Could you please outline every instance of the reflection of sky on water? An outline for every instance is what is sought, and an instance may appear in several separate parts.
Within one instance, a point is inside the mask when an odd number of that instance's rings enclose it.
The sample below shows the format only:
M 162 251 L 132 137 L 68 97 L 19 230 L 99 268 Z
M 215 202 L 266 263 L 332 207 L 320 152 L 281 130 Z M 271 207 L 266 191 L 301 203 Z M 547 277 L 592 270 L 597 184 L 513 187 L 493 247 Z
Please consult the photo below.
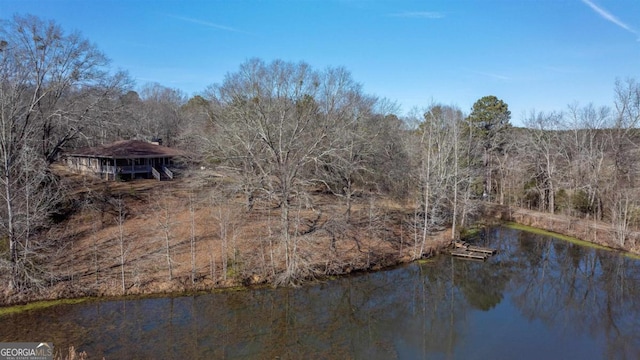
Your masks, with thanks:
M 412 264 L 401 268 L 293 289 L 265 289 L 185 297 L 99 302 L 59 307 L 7 317 L 0 322 L 0 341 L 39 340 L 53 341 L 57 349 L 72 344 L 94 356 L 112 358 L 276 358 L 427 358 L 502 359 L 575 358 L 640 358 L 640 305 L 635 299 L 640 298 L 640 262 L 616 255 L 517 231 L 499 228 L 488 232 L 478 243 L 500 249 L 500 254 L 485 262 L 465 261 L 444 257 L 423 265 Z

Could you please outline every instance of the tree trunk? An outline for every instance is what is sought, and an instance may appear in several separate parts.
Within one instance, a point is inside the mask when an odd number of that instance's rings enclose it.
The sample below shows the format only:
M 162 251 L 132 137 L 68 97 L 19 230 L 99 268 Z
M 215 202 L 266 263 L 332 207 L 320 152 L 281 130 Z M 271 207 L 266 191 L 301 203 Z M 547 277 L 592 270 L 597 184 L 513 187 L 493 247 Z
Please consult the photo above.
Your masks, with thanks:
M 168 230 L 165 229 L 165 241 L 166 257 L 169 276 L 169 281 L 173 281 L 173 272 L 171 255 L 170 248 L 170 238 Z
M 5 157 L 5 171 L 4 175 L 5 199 L 5 203 L 7 211 L 7 234 L 9 242 L 9 246 L 11 270 L 11 276 L 9 284 L 9 290 L 18 290 L 18 263 L 17 244 L 17 240 L 15 235 L 13 201 L 13 195 L 11 189 L 11 184 L 12 180 L 9 171 L 8 157 Z
M 550 178 L 549 180 L 549 212 L 552 214 L 556 213 L 555 212 L 555 190 L 553 182 Z
M 483 160 L 485 169 L 484 170 L 485 177 L 484 182 L 484 191 L 483 196 L 486 200 L 490 200 L 491 182 L 491 177 L 490 172 L 491 172 L 489 164 L 489 155 L 488 150 L 485 145 L 483 157 L 485 158 Z
M 423 160 L 423 167 L 425 171 L 423 187 L 423 202 L 424 210 L 422 236 L 421 244 L 419 252 L 416 254 L 414 254 L 414 258 L 421 258 L 425 248 L 428 231 L 428 223 L 429 219 L 428 215 L 430 206 L 431 188 L 431 159 L 432 135 L 431 122 L 429 123 L 427 147 L 426 152 L 426 166 L 424 163 L 425 160 Z
M 347 182 L 346 192 L 345 197 L 346 195 L 347 209 L 347 213 L 346 215 L 347 219 L 347 223 L 349 223 L 351 218 L 352 198 L 352 183 L 351 179 L 348 179 Z
M 289 231 L 290 227 L 289 210 L 290 204 L 287 196 L 283 193 L 284 197 L 281 203 L 281 234 L 285 249 L 285 282 L 289 283 L 292 279 L 294 275 L 294 261 L 293 259 L 294 255 L 291 246 L 291 237 Z
M 124 224 L 125 218 L 124 205 L 122 199 L 118 199 L 118 215 L 116 220 L 118 227 L 118 238 L 120 254 L 120 259 L 121 279 L 122 295 L 126 294 L 125 270 L 125 266 L 126 248 L 125 243 Z
M 457 124 L 455 124 L 454 139 L 453 138 L 454 144 L 454 184 L 453 188 L 454 194 L 453 206 L 452 225 L 451 237 L 454 241 L 456 237 L 457 227 L 457 222 L 458 200 L 458 172 L 459 174 L 458 152 L 459 140 L 457 134 Z
M 196 248 L 195 220 L 195 210 L 193 202 L 193 196 L 190 196 L 189 202 L 190 224 L 190 243 L 191 265 L 191 280 L 192 284 L 195 284 L 196 276 L 196 264 L 195 260 Z

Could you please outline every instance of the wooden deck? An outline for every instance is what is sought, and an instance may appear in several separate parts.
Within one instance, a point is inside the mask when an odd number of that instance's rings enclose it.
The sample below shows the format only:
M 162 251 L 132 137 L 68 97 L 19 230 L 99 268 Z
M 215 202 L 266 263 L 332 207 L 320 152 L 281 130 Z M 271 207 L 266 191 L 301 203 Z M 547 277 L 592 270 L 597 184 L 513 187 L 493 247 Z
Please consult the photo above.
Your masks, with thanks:
M 465 242 L 453 242 L 453 249 L 449 252 L 452 256 L 466 259 L 481 260 L 485 260 L 497 253 L 497 250 L 489 248 L 482 247 L 470 245 Z
M 469 245 L 467 248 L 468 251 L 482 253 L 490 255 L 492 255 L 496 254 L 497 250 L 495 249 L 486 248 Z
M 483 253 L 476 252 L 465 250 L 455 250 L 450 252 L 450 254 L 455 257 L 465 258 L 469 259 L 486 260 L 490 255 Z

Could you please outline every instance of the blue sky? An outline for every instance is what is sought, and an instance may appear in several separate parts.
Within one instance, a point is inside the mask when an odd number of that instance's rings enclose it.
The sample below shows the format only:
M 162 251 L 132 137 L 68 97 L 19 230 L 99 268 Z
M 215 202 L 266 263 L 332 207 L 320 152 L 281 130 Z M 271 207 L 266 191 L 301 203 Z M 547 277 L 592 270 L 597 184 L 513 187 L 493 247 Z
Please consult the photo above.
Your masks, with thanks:
M 236 1 L 94 0 L 88 1 L 52 0 L 1 0 L 0 18 L 6 19 L 15 14 L 33 14 L 45 19 L 53 19 L 67 31 L 78 30 L 111 58 L 113 67 L 128 71 L 139 87 L 150 81 L 180 89 L 190 96 L 201 92 L 210 84 L 222 82 L 226 73 L 236 71 L 241 63 L 252 57 L 270 60 L 304 61 L 318 69 L 333 66 L 345 66 L 367 93 L 397 101 L 406 113 L 414 107 L 423 108 L 434 102 L 456 105 L 467 113 L 475 101 L 484 95 L 494 95 L 506 101 L 512 112 L 512 123 L 521 124 L 522 115 L 534 109 L 540 111 L 564 110 L 570 103 L 612 105 L 615 79 L 631 77 L 640 80 L 640 0 L 454 0 L 432 1 L 373 0 L 309 1 Z

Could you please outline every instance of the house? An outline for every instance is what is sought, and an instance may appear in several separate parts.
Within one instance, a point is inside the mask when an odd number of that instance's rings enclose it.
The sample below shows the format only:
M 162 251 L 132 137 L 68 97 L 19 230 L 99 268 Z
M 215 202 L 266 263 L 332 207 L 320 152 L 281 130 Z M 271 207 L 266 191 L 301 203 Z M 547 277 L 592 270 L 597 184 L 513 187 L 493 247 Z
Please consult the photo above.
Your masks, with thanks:
M 80 149 L 64 155 L 64 163 L 73 170 L 85 174 L 93 174 L 108 180 L 144 178 L 154 178 L 158 180 L 173 180 L 173 173 L 170 169 L 174 164 L 174 159 L 186 155 L 182 151 L 142 140 L 124 140 L 95 147 Z

